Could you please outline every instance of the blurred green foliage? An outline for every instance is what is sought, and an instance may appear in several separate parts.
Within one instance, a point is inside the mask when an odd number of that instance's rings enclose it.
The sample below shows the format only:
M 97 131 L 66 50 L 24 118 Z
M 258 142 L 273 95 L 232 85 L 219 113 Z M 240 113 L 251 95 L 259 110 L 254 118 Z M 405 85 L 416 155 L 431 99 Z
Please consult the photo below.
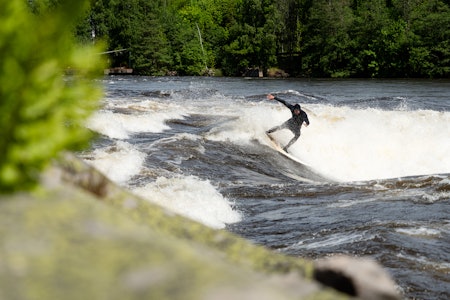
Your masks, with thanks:
M 91 46 L 78 46 L 74 41 L 74 25 L 87 8 L 88 1 L 72 1 L 68 0 L 56 1 L 20 1 L 0 0 L 0 80 L 0 193 L 28 189 L 35 186 L 40 172 L 61 150 L 72 150 L 79 149 L 89 141 L 90 133 L 83 125 L 84 121 L 97 106 L 97 100 L 101 95 L 101 90 L 93 79 L 102 68 L 100 48 Z

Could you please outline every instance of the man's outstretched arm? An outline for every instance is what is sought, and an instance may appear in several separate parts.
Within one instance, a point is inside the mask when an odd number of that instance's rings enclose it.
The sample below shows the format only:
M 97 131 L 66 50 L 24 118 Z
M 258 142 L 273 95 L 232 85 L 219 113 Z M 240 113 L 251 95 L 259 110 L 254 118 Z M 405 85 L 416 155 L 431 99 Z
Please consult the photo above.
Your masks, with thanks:
M 270 100 L 276 100 L 281 103 L 283 104 L 290 109 L 294 107 L 285 101 L 284 100 L 272 95 L 273 94 L 268 94 L 267 97 Z

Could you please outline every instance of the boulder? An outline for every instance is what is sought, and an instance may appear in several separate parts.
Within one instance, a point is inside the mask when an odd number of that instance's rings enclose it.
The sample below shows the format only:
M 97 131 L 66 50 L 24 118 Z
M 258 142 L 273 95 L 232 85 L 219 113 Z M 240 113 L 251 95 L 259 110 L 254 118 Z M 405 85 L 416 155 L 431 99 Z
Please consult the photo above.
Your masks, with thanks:
M 67 154 L 43 175 L 42 188 L 35 192 L 0 196 L 0 299 L 222 299 L 347 299 L 355 295 L 343 293 L 322 284 L 314 278 L 315 270 L 320 268 L 313 261 L 286 256 L 253 244 L 224 230 L 215 230 L 179 216 L 145 200 L 139 198 L 114 184 L 97 171 L 71 154 Z M 356 295 L 370 296 L 370 292 Z
M 315 263 L 314 274 L 314 278 L 325 285 L 333 287 L 338 290 L 347 294 L 363 299 L 371 300 L 380 299 L 391 300 L 398 299 L 399 295 L 397 290 L 395 284 L 385 271 L 379 264 L 372 260 L 367 258 L 358 258 L 341 255 L 337 255 L 325 259 L 319 260 Z

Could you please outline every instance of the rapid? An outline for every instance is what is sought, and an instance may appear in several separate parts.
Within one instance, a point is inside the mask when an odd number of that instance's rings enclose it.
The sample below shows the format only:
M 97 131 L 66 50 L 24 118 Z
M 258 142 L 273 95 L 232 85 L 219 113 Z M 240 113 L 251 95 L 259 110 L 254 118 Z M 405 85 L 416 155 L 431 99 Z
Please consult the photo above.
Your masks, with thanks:
M 167 77 L 111 76 L 100 81 L 106 91 L 101 107 L 88 121 L 86 126 L 100 135 L 88 149 L 78 155 L 94 166 L 115 182 L 146 199 L 213 228 L 224 228 L 256 243 L 286 254 L 314 259 L 339 253 L 357 256 L 369 256 L 384 266 L 398 284 L 405 298 L 426 299 L 450 299 L 450 80 L 335 80 Z M 307 113 L 311 124 L 302 128 L 302 135 L 289 152 L 306 163 L 306 167 L 283 156 L 272 148 L 265 134 L 266 130 L 287 120 L 291 114 L 282 104 L 266 99 L 266 93 L 273 93 L 291 103 L 299 103 Z M 292 136 L 289 131 L 279 131 L 273 135 L 282 144 L 286 144 Z

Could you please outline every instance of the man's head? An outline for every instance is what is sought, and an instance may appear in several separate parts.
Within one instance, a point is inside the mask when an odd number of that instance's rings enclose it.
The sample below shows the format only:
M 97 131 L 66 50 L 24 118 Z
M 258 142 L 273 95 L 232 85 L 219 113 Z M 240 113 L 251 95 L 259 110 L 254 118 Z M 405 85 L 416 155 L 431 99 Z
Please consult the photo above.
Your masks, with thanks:
M 301 110 L 301 106 L 299 104 L 295 104 L 294 107 L 294 114 L 299 115 Z

